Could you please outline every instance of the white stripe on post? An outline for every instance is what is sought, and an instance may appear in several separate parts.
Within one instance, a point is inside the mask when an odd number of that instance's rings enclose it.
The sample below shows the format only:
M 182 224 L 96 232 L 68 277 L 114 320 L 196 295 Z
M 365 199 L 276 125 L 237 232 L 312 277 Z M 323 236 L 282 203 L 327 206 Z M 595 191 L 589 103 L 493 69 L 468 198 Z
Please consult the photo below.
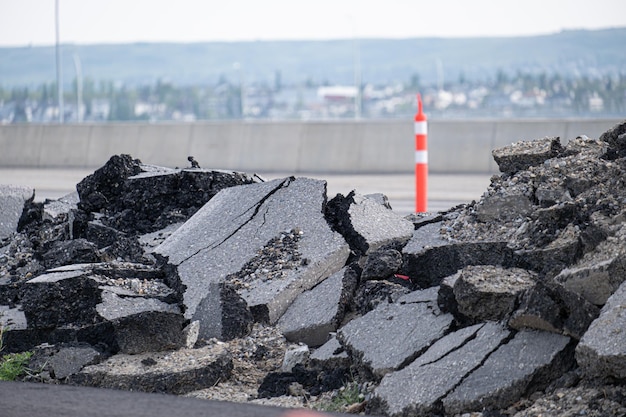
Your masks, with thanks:
M 427 135 L 427 122 L 425 121 L 421 122 L 415 122 L 414 125 L 414 132 L 417 136 L 419 134 L 422 135 Z
M 415 151 L 415 163 L 418 164 L 427 164 L 428 162 L 428 151 Z

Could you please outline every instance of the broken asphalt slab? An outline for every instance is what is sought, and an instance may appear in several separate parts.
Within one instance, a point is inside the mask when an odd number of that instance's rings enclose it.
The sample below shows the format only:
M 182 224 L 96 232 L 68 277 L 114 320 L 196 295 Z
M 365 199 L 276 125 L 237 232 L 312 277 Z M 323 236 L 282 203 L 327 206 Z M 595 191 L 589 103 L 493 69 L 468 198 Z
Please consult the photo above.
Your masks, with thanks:
M 326 200 L 326 183 L 319 180 L 289 177 L 268 182 L 231 187 L 221 191 L 159 246 L 153 252 L 165 259 L 175 272 L 172 287 L 181 288 L 186 318 L 200 321 L 200 338 L 228 339 L 246 334 L 253 320 L 274 324 L 299 294 L 313 287 L 343 267 L 349 255 L 349 246 L 340 234 L 332 230 L 324 216 Z
M 511 333 L 496 323 L 488 324 L 479 324 L 453 332 L 437 340 L 418 358 L 403 369 L 386 375 L 374 393 L 374 397 L 370 404 L 370 411 L 392 416 L 428 415 L 442 411 L 441 400 L 465 379 L 469 373 L 480 366 L 488 355 L 494 351 Z
M 400 298 L 396 303 L 386 303 L 378 305 L 375 309 L 361 317 L 354 319 L 338 330 L 337 337 L 342 345 L 365 372 L 370 374 L 375 378 L 380 379 L 386 374 L 400 368 L 410 362 L 434 342 L 445 334 L 452 323 L 454 317 L 450 314 L 442 313 L 437 306 L 436 292 L 431 290 L 423 290 L 429 295 L 425 298 L 408 299 L 404 302 L 404 297 L 416 297 L 412 292 Z
M 13 233 L 17 232 L 18 227 L 26 202 L 34 199 L 35 191 L 31 187 L 26 187 L 0 184 L 0 244 L 5 239 L 9 238 Z
M 389 209 L 377 199 L 361 195 L 355 191 L 351 191 L 347 196 L 339 194 L 329 202 L 326 210 L 327 214 L 334 226 L 346 239 L 355 253 L 361 255 L 367 255 L 385 245 L 394 242 L 406 243 L 412 236 L 414 228 L 413 223 Z
M 43 334 L 53 331 L 58 333 L 57 337 L 65 333 L 65 339 L 71 340 L 77 329 L 89 332 L 90 327 L 95 332 L 105 332 L 109 350 L 127 353 L 137 353 L 177 348 L 184 345 L 185 339 L 182 331 L 185 320 L 177 304 L 164 301 L 172 301 L 171 290 L 161 283 L 157 271 L 148 269 L 145 265 L 125 264 L 77 264 L 54 269 L 28 281 L 24 286 L 22 305 L 28 329 Z M 134 278 L 122 278 L 125 274 Z
M 337 329 L 344 317 L 344 313 L 351 303 L 358 279 L 358 272 L 350 267 L 345 267 L 323 281 L 314 288 L 299 295 L 276 324 L 288 341 L 296 343 L 302 342 L 312 347 L 321 345 L 328 341 L 331 333 Z
M 520 331 L 513 338 L 487 357 L 481 366 L 468 375 L 457 387 L 443 399 L 443 405 L 446 413 L 450 415 L 470 411 L 502 409 L 518 401 L 521 397 L 543 389 L 553 380 L 559 377 L 574 364 L 573 349 L 570 338 L 552 333 L 537 331 Z
M 614 379 L 623 380 L 626 376 L 626 284 L 622 284 L 618 289 L 608 300 L 602 309 L 598 318 L 592 322 L 589 328 L 580 341 L 576 349 L 576 358 L 579 364 L 587 374 L 593 377 L 609 380 Z
M 112 227 L 121 232 L 146 233 L 157 231 L 173 223 L 185 221 L 221 190 L 232 186 L 259 182 L 258 178 L 249 174 L 231 171 L 196 169 L 175 169 L 145 164 L 129 155 L 113 155 L 106 164 L 77 184 L 77 189 L 80 200 L 77 207 L 88 213 L 106 213 L 106 225 Z
M 449 334 L 436 342 L 422 355 L 404 369 L 387 375 L 376 390 L 370 407 L 372 411 L 392 416 L 427 415 L 442 413 L 454 415 L 464 412 L 504 408 L 523 396 L 544 388 L 547 382 L 556 378 L 574 362 L 569 338 L 551 333 L 531 331 L 519 332 L 514 335 L 499 324 L 489 323 L 470 326 Z
M 174 351 L 145 353 L 136 355 L 118 354 L 98 364 L 85 367 L 78 373 L 72 374 L 69 378 L 71 384 L 147 392 L 155 392 L 177 394 L 183 394 L 214 385 L 220 381 L 228 379 L 233 369 L 233 364 L 231 356 L 220 344 L 196 349 L 182 349 Z

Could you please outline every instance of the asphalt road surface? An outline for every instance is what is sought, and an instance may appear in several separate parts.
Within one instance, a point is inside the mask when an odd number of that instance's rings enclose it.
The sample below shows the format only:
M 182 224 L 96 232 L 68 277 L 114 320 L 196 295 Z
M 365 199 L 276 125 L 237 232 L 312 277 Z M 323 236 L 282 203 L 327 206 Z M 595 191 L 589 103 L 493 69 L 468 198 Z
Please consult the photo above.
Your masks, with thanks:
M 195 417 L 311 417 L 348 416 L 348 414 L 326 413 L 315 413 L 304 410 L 290 410 L 283 408 L 245 403 L 234 403 L 182 397 L 164 394 L 153 394 L 74 386 L 0 381 L 0 416 L 5 417 L 134 417 L 174 417 L 178 416 Z
M 277 173 L 259 173 L 263 179 L 281 178 L 291 175 L 327 180 L 327 192 L 329 199 L 339 193 L 346 195 L 353 189 L 362 194 L 381 193 L 387 195 L 393 210 L 402 216 L 415 211 L 415 180 L 412 174 L 341 175 L 337 174 Z M 35 200 L 56 199 L 76 190 L 75 185 L 86 176 L 93 173 L 94 169 L 34 169 L 0 168 L 0 184 L 22 185 L 33 187 L 36 193 Z M 491 174 L 433 174 L 429 175 L 428 211 L 441 211 L 457 205 L 479 199 L 489 186 Z

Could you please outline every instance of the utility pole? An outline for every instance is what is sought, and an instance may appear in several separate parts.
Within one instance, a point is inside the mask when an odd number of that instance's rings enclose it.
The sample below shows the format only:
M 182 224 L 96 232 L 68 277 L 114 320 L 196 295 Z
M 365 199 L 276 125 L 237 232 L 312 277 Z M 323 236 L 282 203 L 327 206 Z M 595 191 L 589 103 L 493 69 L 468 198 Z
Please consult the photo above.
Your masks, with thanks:
M 73 57 L 74 61 L 75 68 L 76 74 L 76 88 L 77 86 L 76 97 L 77 101 L 76 104 L 77 108 L 76 113 L 76 119 L 77 123 L 82 123 L 82 114 L 81 112 L 83 100 L 82 93 L 83 88 L 82 71 L 81 63 L 80 58 L 76 52 Z
M 60 47 L 59 42 L 60 37 L 59 34 L 59 0 L 55 0 L 55 16 L 56 38 L 56 61 L 57 83 L 58 104 L 59 110 L 59 123 L 63 124 L 64 120 L 64 113 L 63 92 L 62 81 L 63 81 L 61 65 Z
M 356 88 L 355 103 L 355 107 L 354 116 L 357 120 L 361 118 L 362 107 L 361 84 L 361 61 L 360 46 L 359 39 L 355 36 L 353 41 L 354 43 L 354 83 Z

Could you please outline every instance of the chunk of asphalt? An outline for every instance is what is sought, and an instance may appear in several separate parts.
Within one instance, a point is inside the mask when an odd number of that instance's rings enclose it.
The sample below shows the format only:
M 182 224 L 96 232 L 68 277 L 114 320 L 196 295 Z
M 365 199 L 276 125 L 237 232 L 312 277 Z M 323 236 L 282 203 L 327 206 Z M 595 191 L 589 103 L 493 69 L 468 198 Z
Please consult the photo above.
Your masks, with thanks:
M 83 326 L 98 322 L 98 315 L 95 308 L 100 301 L 100 291 L 99 286 L 103 281 L 90 275 L 91 267 L 86 264 L 81 264 L 59 270 L 50 271 L 26 282 L 22 300 L 23 308 L 29 328 L 50 329 L 66 325 Z
M 435 286 L 439 285 L 444 278 L 455 273 L 460 269 L 469 265 L 513 265 L 513 251 L 507 247 L 507 242 L 498 241 L 462 242 L 448 240 L 443 237 L 440 232 L 442 225 L 441 221 L 424 225 L 415 230 L 412 237 L 402 250 L 403 260 L 402 274 L 410 277 L 413 282 L 424 288 Z
M 88 344 L 76 344 L 46 345 L 41 345 L 34 350 L 34 354 L 29 363 L 30 369 L 40 369 L 49 371 L 52 378 L 59 380 L 63 380 L 69 376 L 79 372 L 83 367 L 100 362 L 103 358 L 103 354 Z
M 574 265 L 564 269 L 555 277 L 555 281 L 561 284 L 569 290 L 578 293 L 591 303 L 600 306 L 604 305 L 608 299 L 619 287 L 626 278 L 626 249 L 623 244 L 626 231 L 622 227 L 616 235 L 608 237 L 600 243 L 591 251 L 587 253 Z
M 434 342 L 443 336 L 450 326 L 453 319 L 453 315 L 441 313 L 438 308 L 435 301 L 428 302 L 390 303 L 381 304 L 376 308 L 363 316 L 349 322 L 338 331 L 337 336 L 340 342 L 365 371 L 370 373 L 376 378 L 381 378 L 386 374 L 404 366 L 412 361 Z
M 140 234 L 157 231 L 171 224 L 186 220 L 222 189 L 238 185 L 256 182 L 257 178 L 245 173 L 217 170 L 193 169 L 174 169 L 141 163 L 139 159 L 133 159 L 129 154 L 113 155 L 105 165 L 83 179 L 77 186 L 80 201 L 78 207 L 88 213 L 106 211 L 107 215 L 107 225 L 124 232 L 132 234 Z
M 576 262 L 582 255 L 582 239 L 579 227 L 569 223 L 558 235 L 556 238 L 543 247 L 539 247 L 527 249 L 520 249 L 515 251 L 515 256 L 522 261 L 524 267 L 538 272 L 542 275 L 553 277 L 557 275 L 560 271 Z M 539 210 L 553 210 L 553 206 L 549 208 Z
M 540 139 L 519 141 L 510 145 L 501 148 L 493 149 L 492 155 L 501 172 L 512 174 L 518 171 L 524 170 L 530 167 L 542 164 L 545 160 L 557 157 L 563 151 L 559 137 L 545 137 Z
M 462 269 L 454 283 L 453 290 L 454 298 L 457 304 L 456 310 L 464 316 L 476 321 L 499 321 L 509 316 L 517 306 L 517 300 L 524 291 L 533 287 L 537 278 L 535 273 L 519 268 L 504 268 L 497 266 L 481 265 L 479 266 L 468 266 Z
M 187 319 L 200 321 L 200 338 L 216 337 L 223 339 L 241 336 L 249 331 L 252 320 L 274 324 L 298 295 L 311 288 L 343 267 L 349 255 L 349 247 L 341 235 L 331 229 L 323 214 L 326 197 L 326 182 L 318 180 L 292 177 L 267 182 L 227 188 L 221 191 L 158 247 L 154 251 L 155 255 L 165 258 L 175 270 L 172 287 L 181 289 Z M 240 322 L 232 323 L 232 318 L 240 318 Z M 283 263 L 275 262 L 278 257 Z
M 441 400 L 457 386 L 493 352 L 511 333 L 496 323 L 482 323 L 455 331 L 438 340 L 413 362 L 401 370 L 387 374 L 376 389 L 369 405 L 370 413 L 378 413 L 390 416 L 426 415 L 436 414 L 441 411 Z
M 449 394 L 442 400 L 446 414 L 451 415 L 472 411 L 501 409 L 509 406 L 524 396 L 543 389 L 573 365 L 573 348 L 569 337 L 542 331 L 520 331 L 507 343 L 502 345 L 485 360 L 483 364 L 469 375 Z
M 590 376 L 607 380 L 614 379 L 626 379 L 626 330 L 626 316 L 624 308 L 626 304 L 626 283 L 623 283 L 613 295 L 611 295 L 602 309 L 598 318 L 593 321 L 581 339 L 576 349 L 576 360 L 585 373 Z
M 366 258 L 361 276 L 361 280 L 383 279 L 387 279 L 400 270 L 403 261 L 401 251 L 391 248 L 380 248 L 371 252 L 370 252 Z
M 213 386 L 219 382 L 229 378 L 233 368 L 232 358 L 223 345 L 212 345 L 197 349 L 182 349 L 174 351 L 145 353 L 136 355 L 118 354 L 99 364 L 87 366 L 78 373 L 69 376 L 69 383 L 80 385 L 131 391 L 154 392 L 180 395 L 193 391 Z
M 581 296 L 552 281 L 538 281 L 535 286 L 525 292 L 520 298 L 519 308 L 513 313 L 508 323 L 512 329 L 533 329 L 549 331 L 569 336 L 579 340 L 587 330 L 591 323 L 598 317 L 600 310 Z
M 77 192 L 73 192 L 55 200 L 47 200 L 43 205 L 42 219 L 53 221 L 63 216 L 69 216 L 72 210 L 76 210 L 79 199 Z
M 364 196 L 353 190 L 345 197 L 339 194 L 328 203 L 328 213 L 334 226 L 347 240 L 353 250 L 360 254 L 365 255 L 392 241 L 406 242 L 411 238 L 414 228 L 413 223 L 390 210 L 375 199 Z
M 103 319 L 111 323 L 116 342 L 121 353 L 136 354 L 151 351 L 159 351 L 175 349 L 186 345 L 186 340 L 183 330 L 185 320 L 177 305 L 168 304 L 156 299 L 140 297 L 121 297 L 110 291 L 101 291 L 102 302 L 96 305 L 96 310 Z
M 123 284 L 115 285 L 116 280 L 107 280 L 103 273 L 121 276 L 134 270 L 139 276 L 150 273 L 142 264 L 133 269 L 131 264 L 123 264 L 127 271 L 95 264 L 78 264 L 65 266 L 48 272 L 28 281 L 25 285 L 22 301 L 28 328 L 44 332 L 56 331 L 69 337 L 79 328 L 85 333 L 104 331 L 101 326 L 106 326 L 107 342 L 111 350 L 127 353 L 139 353 L 152 350 L 161 350 L 178 348 L 185 344 L 183 329 L 185 320 L 178 305 L 167 303 L 161 300 L 170 298 L 170 289 L 164 286 L 156 286 L 154 297 L 129 288 L 124 288 Z M 59 336 L 60 341 L 65 340 L 64 336 Z
M 320 367 L 325 369 L 345 367 L 346 368 L 350 366 L 349 356 L 334 334 L 327 342 L 315 350 L 310 356 L 310 360 L 313 367 Z
M 13 233 L 17 232 L 19 222 L 23 212 L 26 202 L 34 200 L 35 192 L 33 188 L 28 187 L 0 184 L 0 241 L 10 237 Z
M 350 303 L 358 280 L 358 274 L 353 268 L 345 267 L 323 281 L 312 289 L 304 292 L 298 296 L 285 313 L 278 321 L 277 325 L 287 340 L 296 343 L 304 343 L 312 347 L 320 346 L 328 341 L 331 332 L 336 330 L 343 319 L 346 308 Z

